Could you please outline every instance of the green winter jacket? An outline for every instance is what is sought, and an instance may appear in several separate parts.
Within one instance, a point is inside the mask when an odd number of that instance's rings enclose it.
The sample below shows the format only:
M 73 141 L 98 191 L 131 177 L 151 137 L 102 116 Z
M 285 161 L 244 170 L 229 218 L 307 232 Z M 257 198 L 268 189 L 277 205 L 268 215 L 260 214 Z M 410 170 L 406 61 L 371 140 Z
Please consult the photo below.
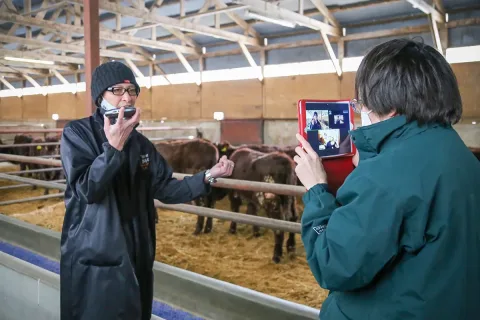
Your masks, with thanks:
M 453 128 L 433 125 L 419 127 L 416 122 L 407 123 L 404 116 L 397 117 L 352 131 L 352 138 L 359 151 L 360 159 L 359 165 L 347 178 L 335 197 L 329 193 L 326 185 L 316 185 L 303 196 L 305 206 L 302 218 L 302 238 L 306 251 L 308 263 L 318 283 L 331 292 L 321 308 L 320 320 L 406 320 L 410 319 L 441 320 L 480 319 L 480 163 L 468 149 Z

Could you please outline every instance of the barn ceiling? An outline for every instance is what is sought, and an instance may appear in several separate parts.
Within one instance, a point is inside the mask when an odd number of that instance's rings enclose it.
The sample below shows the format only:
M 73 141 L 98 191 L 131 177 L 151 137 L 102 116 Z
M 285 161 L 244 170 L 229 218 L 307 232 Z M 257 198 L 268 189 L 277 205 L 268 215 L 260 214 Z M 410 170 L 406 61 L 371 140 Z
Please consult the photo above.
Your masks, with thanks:
M 276 50 L 298 49 L 285 54 L 299 55 L 300 50 L 308 51 L 308 47 L 319 45 L 323 47 L 325 57 L 332 60 L 339 75 L 342 71 L 338 61 L 351 52 L 357 52 L 373 39 L 418 34 L 426 34 L 432 44 L 444 53 L 446 48 L 457 42 L 449 36 L 451 29 L 462 30 L 461 43 L 480 44 L 480 4 L 478 0 L 283 0 L 279 1 L 247 0 L 158 0 L 150 1 L 128 0 L 99 0 L 100 14 L 100 54 L 102 61 L 114 59 L 122 61 L 130 65 L 138 75 L 164 74 L 168 63 L 175 63 L 182 66 L 184 72 L 193 72 L 199 69 L 196 62 L 206 59 L 241 55 L 247 65 L 267 64 L 275 58 L 265 59 L 265 53 Z M 3 82 L 23 80 L 35 84 L 31 80 L 42 78 L 68 83 L 68 79 L 81 80 L 84 66 L 83 15 L 83 0 L 0 0 L 0 75 Z M 14 60 L 18 58 L 38 60 L 29 62 Z M 209 67 L 215 69 L 214 62 L 210 62 Z M 349 46 L 353 42 L 357 47 Z

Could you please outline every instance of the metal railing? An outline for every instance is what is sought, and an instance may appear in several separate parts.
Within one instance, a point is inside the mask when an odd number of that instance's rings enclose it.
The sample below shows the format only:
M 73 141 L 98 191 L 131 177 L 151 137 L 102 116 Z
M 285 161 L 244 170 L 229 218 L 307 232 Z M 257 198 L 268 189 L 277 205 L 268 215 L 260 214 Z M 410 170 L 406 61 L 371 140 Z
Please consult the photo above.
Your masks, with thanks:
M 61 128 L 54 128 L 52 129 L 0 129 L 0 134 L 13 134 L 26 133 L 24 134 L 33 133 L 50 133 L 61 132 L 64 130 Z M 135 129 L 138 131 L 173 131 L 192 130 L 196 130 L 198 133 L 199 129 L 196 127 L 142 127 L 140 126 Z
M 291 185 L 270 183 L 224 178 L 218 178 L 214 186 L 218 188 L 230 189 L 259 192 L 270 192 L 276 194 L 295 196 L 302 196 L 306 191 L 305 187 Z M 0 153 L 0 159 L 3 159 L 13 161 L 33 163 L 54 166 L 61 166 L 61 160 L 46 159 L 42 159 L 38 157 L 33 157 L 23 156 L 4 154 Z M 174 172 L 173 177 L 178 179 L 182 179 L 187 176 L 191 176 L 189 174 L 175 173 Z
M 60 145 L 60 142 L 40 142 L 39 143 L 35 143 L 13 144 L 0 144 L 0 149 L 12 148 L 27 147 L 48 146 L 56 146 Z M 190 140 L 195 138 L 195 136 L 191 135 L 189 136 L 176 136 L 172 137 L 156 138 L 148 138 L 151 142 L 170 140 Z
M 296 233 L 300 233 L 301 228 L 299 223 L 291 222 L 280 220 L 243 214 L 222 210 L 214 209 L 191 205 L 183 204 L 165 204 L 155 199 L 155 207 L 168 210 L 177 211 L 208 217 L 240 223 L 242 224 L 253 225 L 269 229 Z M 21 177 L 0 173 L 0 179 L 2 179 L 24 183 L 35 185 L 46 188 L 56 189 L 64 191 L 66 190 L 66 185 L 64 184 L 39 180 Z M 61 197 L 64 195 L 58 194 L 54 195 L 44 196 L 31 198 L 27 199 L 22 202 L 33 201 L 57 197 Z M 7 204 L 12 204 L 14 200 L 7 202 Z

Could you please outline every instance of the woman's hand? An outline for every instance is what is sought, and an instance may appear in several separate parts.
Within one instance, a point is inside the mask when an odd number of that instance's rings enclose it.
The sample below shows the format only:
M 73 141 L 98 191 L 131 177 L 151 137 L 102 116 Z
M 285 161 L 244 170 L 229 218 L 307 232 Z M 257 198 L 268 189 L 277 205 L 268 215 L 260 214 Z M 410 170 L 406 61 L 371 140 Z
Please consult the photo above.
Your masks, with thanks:
M 297 140 L 301 143 L 302 147 L 296 147 L 295 152 L 296 150 L 297 155 L 293 159 L 297 164 L 295 171 L 300 181 L 305 187 L 308 190 L 318 184 L 322 184 L 327 183 L 327 176 L 323 166 L 321 160 L 318 155 L 311 146 L 300 134 L 296 134 Z

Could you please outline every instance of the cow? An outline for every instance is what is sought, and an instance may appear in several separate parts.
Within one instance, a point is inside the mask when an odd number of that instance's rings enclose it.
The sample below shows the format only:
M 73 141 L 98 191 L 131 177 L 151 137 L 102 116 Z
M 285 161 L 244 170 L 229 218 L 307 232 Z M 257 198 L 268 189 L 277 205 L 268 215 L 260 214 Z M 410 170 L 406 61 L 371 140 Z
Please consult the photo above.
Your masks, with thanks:
M 156 141 L 154 144 L 156 149 L 172 168 L 174 172 L 189 174 L 193 174 L 213 167 L 219 160 L 219 154 L 217 149 L 210 141 L 200 138 L 195 139 L 185 140 Z M 210 208 L 214 208 L 215 202 L 222 199 L 227 195 L 227 191 L 219 188 L 212 188 L 209 195 L 195 199 L 194 201 L 197 206 L 202 206 Z M 210 233 L 212 230 L 212 218 L 208 217 L 205 224 L 203 216 L 198 216 L 195 230 L 193 234 L 198 236 L 204 228 L 204 233 Z
M 231 154 L 230 158 L 235 164 L 231 179 L 294 185 L 296 184 L 295 163 L 286 153 L 276 151 L 267 153 L 260 152 L 249 148 L 239 148 Z M 258 209 L 263 208 L 269 218 L 294 222 L 298 219 L 295 206 L 295 197 L 284 195 L 277 195 L 267 192 L 258 192 L 238 190 L 230 190 L 229 197 L 232 212 L 238 212 L 243 201 L 247 202 L 247 214 L 252 215 L 257 215 Z M 283 252 L 284 231 L 275 231 L 275 246 L 272 260 L 276 263 L 280 262 Z M 286 244 L 288 253 L 293 254 L 295 253 L 296 242 L 294 233 L 290 233 Z M 235 234 L 237 225 L 236 222 L 231 222 L 229 233 Z M 253 233 L 256 238 L 260 235 L 258 226 L 253 226 Z
M 469 148 L 470 150 L 479 161 L 480 161 L 480 148 L 470 147 Z
M 265 153 L 276 152 L 282 152 L 288 155 L 292 160 L 296 154 L 295 147 L 297 146 L 293 145 L 283 147 L 271 145 L 259 144 L 244 144 L 237 146 L 232 146 L 228 141 L 224 141 L 220 143 L 215 144 L 219 150 L 221 156 L 226 155 L 229 159 L 233 152 L 241 148 L 247 148 Z M 297 185 L 302 185 L 298 179 L 297 181 Z
M 60 152 L 60 145 L 51 145 L 43 146 L 39 145 L 34 148 L 34 156 L 39 157 L 48 158 L 48 156 L 58 155 Z M 41 180 L 52 181 L 59 180 L 64 178 L 64 174 L 63 170 L 57 170 L 59 171 L 54 171 L 40 172 L 38 176 Z M 59 142 L 60 138 L 57 134 L 53 136 L 45 136 L 45 143 L 54 143 Z M 37 168 L 44 169 L 51 168 L 51 166 L 43 165 L 37 165 Z M 49 189 L 45 188 L 44 194 L 47 195 L 49 194 Z
M 14 144 L 26 144 L 33 143 L 33 137 L 29 135 L 16 135 L 14 138 Z M 12 153 L 15 155 L 30 156 L 31 154 L 31 147 L 25 146 L 27 147 L 12 147 Z M 33 169 L 33 165 L 30 163 L 12 161 L 13 164 L 19 164 L 20 168 L 20 170 L 24 171 L 28 170 Z M 31 177 L 33 177 L 32 176 L 31 172 L 30 174 L 26 174 L 26 176 Z

